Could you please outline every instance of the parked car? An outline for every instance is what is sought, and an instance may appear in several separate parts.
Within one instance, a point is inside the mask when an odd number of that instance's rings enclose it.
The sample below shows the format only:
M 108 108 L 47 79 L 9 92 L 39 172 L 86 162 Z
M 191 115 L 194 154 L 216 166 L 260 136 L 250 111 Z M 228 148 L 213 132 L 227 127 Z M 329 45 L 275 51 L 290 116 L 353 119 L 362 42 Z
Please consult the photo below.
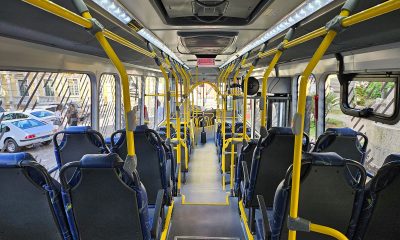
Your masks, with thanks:
M 21 111 L 13 111 L 11 112 L 1 112 L 0 114 L 0 118 L 3 122 L 4 121 L 19 119 L 24 119 L 29 118 L 29 115 Z
M 9 152 L 16 152 L 20 151 L 22 147 L 28 146 L 32 146 L 34 144 L 40 143 L 44 145 L 47 145 L 51 143 L 53 134 L 55 133 L 55 131 L 52 124 L 48 124 L 44 122 L 34 119 L 29 118 L 25 119 L 18 119 L 2 121 L 0 125 L 0 149 L 5 150 Z
M 62 119 L 58 119 L 55 114 L 54 112 L 42 109 L 34 109 L 36 110 L 32 110 L 25 112 L 30 115 L 31 118 L 41 121 L 43 121 L 47 123 L 55 125 L 53 124 L 56 122 L 62 121 L 60 120 Z

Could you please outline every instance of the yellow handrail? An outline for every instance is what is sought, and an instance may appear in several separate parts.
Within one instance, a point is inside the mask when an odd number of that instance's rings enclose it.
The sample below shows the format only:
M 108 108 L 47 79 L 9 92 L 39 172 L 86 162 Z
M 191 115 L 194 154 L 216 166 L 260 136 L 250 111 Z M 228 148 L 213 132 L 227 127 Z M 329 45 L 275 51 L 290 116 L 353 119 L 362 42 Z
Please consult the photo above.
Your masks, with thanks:
M 120 60 L 111 46 L 105 37 L 102 31 L 100 31 L 95 34 L 96 38 L 113 64 L 119 72 L 121 79 L 124 107 L 126 128 L 127 150 L 127 159 L 136 160 L 134 138 L 134 134 L 132 130 L 129 125 L 130 120 L 128 119 L 129 115 L 128 113 L 131 111 L 130 95 L 129 86 L 129 81 L 127 72 L 124 65 Z M 82 16 L 88 19 L 92 18 L 91 14 L 87 11 L 82 13 Z
M 298 218 L 298 206 L 299 202 L 300 182 L 301 167 L 302 149 L 302 141 L 303 137 L 306 102 L 307 88 L 308 80 L 313 70 L 320 60 L 324 55 L 326 51 L 331 44 L 337 34 L 336 30 L 329 30 L 327 34 L 314 54 L 306 68 L 301 76 L 300 85 L 298 104 L 298 110 L 296 114 L 297 118 L 294 121 L 296 126 L 295 127 L 295 142 L 293 164 L 292 182 L 291 189 L 290 212 L 290 218 L 294 219 Z M 296 231 L 289 230 L 289 240 L 296 240 Z M 340 16 L 347 16 L 351 13 L 347 10 L 341 10 Z M 327 231 L 323 231 L 326 229 L 321 229 L 323 234 L 329 235 L 331 232 Z

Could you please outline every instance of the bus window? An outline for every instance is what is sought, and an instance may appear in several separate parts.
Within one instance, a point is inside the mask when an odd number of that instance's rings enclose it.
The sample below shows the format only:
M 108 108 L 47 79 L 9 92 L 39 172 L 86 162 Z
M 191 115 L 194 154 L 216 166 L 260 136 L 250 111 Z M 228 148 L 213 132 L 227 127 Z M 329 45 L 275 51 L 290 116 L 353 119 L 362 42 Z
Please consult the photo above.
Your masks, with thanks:
M 145 84 L 145 99 L 144 114 L 144 118 L 145 124 L 147 124 L 149 128 L 154 128 L 155 126 L 155 105 L 156 99 L 155 95 L 156 91 L 156 78 L 154 77 L 146 77 Z
M 336 74 L 332 74 L 327 77 L 325 84 L 325 129 L 334 128 L 348 127 L 365 134 L 369 140 L 365 165 L 368 171 L 375 173 L 381 166 L 385 157 L 394 152 L 398 152 L 400 148 L 400 144 L 397 140 L 400 136 L 400 123 L 393 125 L 389 125 L 373 121 L 363 118 L 356 117 L 344 114 L 341 110 L 340 105 L 340 84 Z M 377 106 L 373 109 L 382 109 L 381 113 L 391 114 L 394 107 L 390 110 L 393 97 L 390 98 L 391 87 L 389 84 L 383 85 L 381 81 L 367 83 L 363 82 L 357 82 L 349 85 L 355 94 L 349 96 L 349 100 L 350 106 L 356 107 L 363 106 Z M 387 98 L 381 98 L 382 94 Z M 381 89 L 376 93 L 376 89 Z M 382 110 L 389 109 L 386 111 Z
M 142 87 L 141 81 L 141 77 L 139 76 L 132 75 L 128 75 L 129 82 L 130 98 L 131 107 L 136 113 L 135 123 L 138 125 L 140 122 L 140 110 L 139 103 L 141 91 L 141 85 Z M 121 128 L 125 128 L 125 118 L 123 109 L 124 109 L 123 97 L 122 88 L 121 90 Z
M 116 124 L 116 101 L 115 103 L 116 98 L 115 91 L 116 91 L 115 76 L 111 74 L 102 74 L 100 79 L 99 88 L 99 102 L 100 100 L 99 109 L 99 131 L 105 136 L 110 136 L 113 132 L 117 130 L 115 126 Z
M 310 139 L 310 141 L 315 142 L 317 138 L 317 120 L 316 122 L 317 117 L 317 113 L 315 108 L 318 101 L 317 88 L 316 80 L 314 76 L 315 75 L 311 75 L 308 82 L 307 90 L 306 107 L 306 111 L 304 127 L 304 132 L 309 135 Z M 300 78 L 302 77 L 299 77 L 297 83 L 298 81 L 298 89 L 299 91 L 300 83 Z
M 0 71 L 0 83 L 1 87 L 0 96 L 1 108 L 6 112 L 20 111 L 24 112 L 33 118 L 53 124 L 58 131 L 68 126 L 81 125 L 91 126 L 91 83 L 88 74 L 69 73 L 41 72 Z
M 164 96 L 165 92 L 165 79 L 163 78 L 158 78 L 157 91 L 158 94 L 162 96 L 157 96 L 157 102 L 156 106 L 157 116 L 157 125 L 158 125 L 164 120 L 165 116 L 165 100 L 166 96 Z

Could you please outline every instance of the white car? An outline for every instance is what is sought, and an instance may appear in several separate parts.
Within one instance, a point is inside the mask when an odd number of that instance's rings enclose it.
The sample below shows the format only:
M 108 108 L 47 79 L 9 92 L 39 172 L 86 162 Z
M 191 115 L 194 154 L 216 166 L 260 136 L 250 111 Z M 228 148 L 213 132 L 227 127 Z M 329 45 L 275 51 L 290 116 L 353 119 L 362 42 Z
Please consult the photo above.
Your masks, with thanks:
M 42 109 L 37 109 L 33 110 L 27 111 L 25 113 L 29 115 L 30 117 L 31 118 L 51 124 L 56 124 L 54 123 L 59 122 L 62 120 L 57 118 L 54 112 Z
M 30 146 L 34 144 L 41 143 L 47 145 L 51 143 L 53 134 L 55 133 L 55 131 L 52 124 L 47 124 L 47 123 L 30 118 L 24 119 L 18 119 L 2 121 L 0 124 L 0 149 L 5 150 L 9 152 L 17 152 L 21 150 L 21 147 Z

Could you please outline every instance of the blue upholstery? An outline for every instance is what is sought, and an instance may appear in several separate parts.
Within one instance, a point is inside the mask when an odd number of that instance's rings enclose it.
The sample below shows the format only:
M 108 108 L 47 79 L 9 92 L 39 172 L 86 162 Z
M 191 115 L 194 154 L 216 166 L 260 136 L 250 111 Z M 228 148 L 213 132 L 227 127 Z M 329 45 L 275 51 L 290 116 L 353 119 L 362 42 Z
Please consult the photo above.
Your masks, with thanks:
M 90 131 L 91 130 L 92 130 L 90 126 L 70 126 L 66 128 L 65 131 L 71 133 L 86 133 Z
M 252 159 L 255 148 L 257 145 L 257 140 L 253 139 L 252 139 L 246 144 L 248 145 L 243 145 L 240 151 L 240 154 L 237 162 L 235 165 L 235 182 L 234 189 L 236 194 L 239 196 L 243 189 L 240 188 L 240 185 L 243 180 L 242 162 L 245 161 L 248 163 L 248 167 L 251 163 Z
M 400 154 L 391 154 L 386 158 L 382 167 L 378 171 L 368 184 L 361 214 L 354 240 L 390 239 L 397 239 L 400 233 L 399 224 L 399 215 L 400 213 L 398 205 L 399 193 L 398 189 L 400 184 Z
M 54 179 L 49 175 L 45 168 L 38 163 L 30 153 L 21 152 L 19 153 L 0 153 L 0 169 L 10 169 L 21 168 L 25 170 L 27 174 L 25 176 L 35 183 L 35 185 L 39 186 L 44 189 L 49 197 L 50 203 L 52 207 L 51 211 L 55 217 L 60 233 L 62 239 L 67 240 L 71 240 L 72 238 L 67 222 L 65 214 L 63 207 L 62 202 L 60 191 L 60 184 Z M 2 235 L 0 230 L 0 239 L 2 239 Z M 29 224 L 29 219 L 24 222 Z M 26 216 L 19 216 L 22 218 L 26 218 Z M 24 231 L 24 229 L 19 229 L 19 231 Z M 10 178 L 10 182 L 14 181 Z M 3 192 L 0 194 L 8 194 Z M 16 203 L 19 199 L 16 199 Z M 17 188 L 19 186 L 14 186 Z
M 301 180 L 301 185 L 300 200 L 302 204 L 299 209 L 299 216 L 304 217 L 308 220 L 335 228 L 335 225 L 344 225 L 348 229 L 337 229 L 342 232 L 350 239 L 352 239 L 359 216 L 364 195 L 365 171 L 359 163 L 344 159 L 335 153 L 305 153 L 303 157 Z M 287 233 L 286 220 L 289 208 L 291 186 L 292 168 L 290 168 L 284 180 L 281 182 L 276 190 L 272 212 L 269 221 L 272 240 L 287 239 Z M 326 237 L 322 238 L 321 235 L 308 233 L 298 233 L 301 238 L 315 239 L 330 239 Z M 351 175 L 350 167 L 354 167 L 360 172 L 358 180 L 348 178 L 346 175 Z M 330 191 L 315 191 L 316 186 L 323 187 L 328 187 Z M 335 212 L 336 216 L 326 215 L 322 215 L 324 211 L 332 213 Z M 324 202 L 320 199 L 327 199 L 332 199 L 332 205 L 330 201 Z M 325 222 L 320 222 L 314 218 L 324 219 Z M 334 182 L 341 178 L 341 182 Z M 335 199 L 330 196 L 336 194 Z M 345 174 L 338 172 L 342 170 Z M 338 186 L 337 189 L 332 186 Z M 324 174 L 318 173 L 319 172 L 324 172 Z
M 337 134 L 335 135 L 348 136 L 357 136 L 357 131 L 352 130 L 354 129 L 348 128 L 329 128 L 325 131 L 327 132 L 331 132 Z
M 368 139 L 365 135 L 350 128 L 329 128 L 318 138 L 316 143 L 312 151 L 315 152 L 335 152 L 344 158 L 354 160 L 358 162 L 363 164 L 366 156 L 366 151 L 368 144 Z M 364 140 L 361 143 L 359 139 Z
M 58 132 L 53 136 L 54 150 L 57 163 L 59 169 L 65 164 L 72 161 L 79 161 L 84 154 L 108 153 L 109 151 L 102 136 L 99 132 L 95 131 L 89 126 L 71 126 L 62 131 Z M 57 140 L 59 135 L 64 136 L 59 144 Z
M 145 185 L 147 189 L 150 201 L 154 200 L 158 190 L 150 188 L 148 178 L 154 172 L 149 172 L 149 170 L 156 172 L 154 175 L 158 175 L 161 180 L 161 186 L 164 190 L 168 200 L 169 198 L 168 194 L 172 191 L 169 189 L 170 181 L 169 181 L 171 177 L 175 185 L 174 172 L 168 165 L 172 166 L 175 168 L 175 164 L 172 163 L 173 159 L 173 154 L 163 142 L 158 133 L 153 130 L 148 128 L 147 125 L 138 125 L 134 132 L 136 150 L 136 154 L 138 161 L 137 171 L 142 175 L 142 181 Z M 111 152 L 116 153 L 120 156 L 121 159 L 125 159 L 127 154 L 127 149 L 126 134 L 125 130 L 120 130 L 112 135 L 111 144 L 112 142 Z M 158 157 L 158 162 L 157 166 L 149 166 L 144 170 L 143 166 L 147 164 L 145 161 L 148 152 L 142 152 L 149 150 L 144 148 L 147 147 L 147 142 L 152 146 L 151 151 L 155 151 Z M 172 161 L 168 164 L 167 160 L 171 160 Z M 137 139 L 140 135 L 140 141 Z M 120 133 L 118 137 L 116 133 Z M 154 179 L 155 182 L 158 179 Z M 117 138 L 117 140 L 113 139 Z
M 246 186 L 246 190 L 244 193 L 244 202 L 246 206 L 254 206 L 258 205 L 257 201 L 255 197 L 260 194 L 266 199 L 267 207 L 270 207 L 272 203 L 273 192 L 283 177 L 293 158 L 294 135 L 291 128 L 275 127 L 269 129 L 266 138 L 260 138 L 255 149 L 251 165 L 249 186 Z M 259 174 L 265 179 L 259 179 Z M 263 163 L 263 167 L 259 166 Z M 275 169 L 279 167 L 279 171 Z M 263 171 L 259 171 L 261 167 Z M 272 175 L 273 172 L 275 176 Z
M 126 172 L 123 168 L 124 163 L 118 155 L 114 153 L 108 154 L 88 154 L 83 157 L 80 162 L 73 162 L 63 167 L 60 173 L 60 178 L 63 186 L 62 195 L 68 218 L 68 222 L 72 231 L 75 240 L 80 239 L 79 234 L 79 230 L 80 226 L 78 226 L 74 215 L 75 214 L 74 207 L 74 201 L 72 197 L 72 190 L 80 185 L 85 179 L 84 177 L 80 182 L 81 174 L 74 174 L 74 177 L 79 179 L 72 179 L 71 181 L 67 182 L 64 175 L 65 169 L 72 167 L 77 167 L 77 171 L 81 171 L 85 169 L 90 169 L 96 171 L 96 169 L 113 169 L 120 174 L 113 175 L 121 180 L 122 187 L 127 186 L 135 192 L 139 216 L 143 239 L 150 240 L 151 236 L 150 232 L 152 227 L 152 220 L 149 216 L 147 193 L 136 172 L 130 173 Z M 113 218 L 105 215 L 103 220 L 112 223 Z M 100 188 L 103 186 L 100 178 L 97 186 Z M 115 225 L 122 225 L 125 223 L 113 223 Z M 122 211 L 115 214 L 124 214 Z M 98 201 L 104 201 L 104 199 L 98 199 Z M 110 202 L 111 206 L 114 203 Z

